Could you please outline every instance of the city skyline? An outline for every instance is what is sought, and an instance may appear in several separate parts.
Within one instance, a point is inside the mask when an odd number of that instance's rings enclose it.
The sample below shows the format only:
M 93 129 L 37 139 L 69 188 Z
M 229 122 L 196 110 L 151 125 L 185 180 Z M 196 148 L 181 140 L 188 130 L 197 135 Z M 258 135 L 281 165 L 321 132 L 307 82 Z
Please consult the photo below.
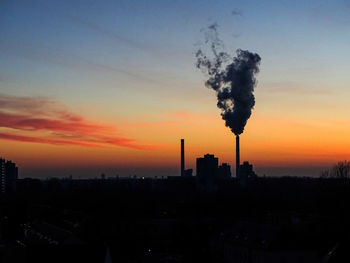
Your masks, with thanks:
M 196 158 L 207 153 L 214 154 L 223 162 L 235 167 L 235 137 L 220 117 L 214 92 L 204 87 L 205 79 L 195 67 L 194 51 L 202 38 L 201 29 L 217 21 L 219 34 L 231 52 L 241 47 L 259 53 L 262 58 L 261 67 L 255 92 L 256 100 L 254 111 L 241 138 L 241 162 L 250 161 L 259 175 L 285 175 L 318 176 L 321 170 L 349 157 L 350 139 L 346 136 L 350 131 L 348 119 L 349 111 L 347 98 L 350 79 L 347 73 L 350 64 L 345 55 L 350 37 L 348 12 L 350 8 L 346 1 L 326 1 L 292 2 L 272 1 L 268 4 L 257 1 L 194 1 L 189 3 L 184 1 L 119 2 L 107 1 L 97 2 L 91 1 L 85 2 L 55 1 L 49 4 L 42 0 L 33 3 L 4 1 L 0 5 L 0 27 L 3 35 L 0 41 L 0 139 L 1 147 L 0 156 L 19 164 L 21 177 L 47 177 L 54 176 L 97 177 L 103 172 L 108 176 L 137 174 L 139 176 L 180 175 L 180 156 L 178 143 L 181 137 L 186 140 L 186 168 L 195 168 Z

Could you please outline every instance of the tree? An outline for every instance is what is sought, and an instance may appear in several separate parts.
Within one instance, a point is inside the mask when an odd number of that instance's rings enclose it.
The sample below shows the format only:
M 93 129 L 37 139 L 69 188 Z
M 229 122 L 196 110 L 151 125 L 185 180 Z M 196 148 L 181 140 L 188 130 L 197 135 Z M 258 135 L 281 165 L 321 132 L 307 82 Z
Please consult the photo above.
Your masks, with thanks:
M 350 177 L 350 162 L 346 160 L 345 161 L 341 161 L 334 165 L 332 168 L 322 171 L 321 176 L 321 177 L 326 178 L 336 178 L 345 179 Z

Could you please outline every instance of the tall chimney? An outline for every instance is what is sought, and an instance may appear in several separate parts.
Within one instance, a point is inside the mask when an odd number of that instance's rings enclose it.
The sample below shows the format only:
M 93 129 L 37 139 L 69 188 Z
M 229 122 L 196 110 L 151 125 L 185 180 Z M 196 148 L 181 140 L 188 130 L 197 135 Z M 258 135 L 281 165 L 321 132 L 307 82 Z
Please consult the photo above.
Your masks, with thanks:
M 185 176 L 185 167 L 184 152 L 184 139 L 181 139 L 181 176 Z
M 238 180 L 239 176 L 239 172 L 240 160 L 240 156 L 239 141 L 239 135 L 236 135 L 236 177 Z

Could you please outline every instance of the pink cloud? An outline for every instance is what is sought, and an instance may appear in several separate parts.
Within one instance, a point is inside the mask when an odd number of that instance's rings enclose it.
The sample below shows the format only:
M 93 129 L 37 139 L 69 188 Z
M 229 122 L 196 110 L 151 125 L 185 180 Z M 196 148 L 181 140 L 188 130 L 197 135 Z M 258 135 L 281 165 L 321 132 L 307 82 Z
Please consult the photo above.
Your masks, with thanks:
M 154 149 L 160 147 L 152 145 L 144 145 L 131 138 L 126 138 L 122 136 L 116 135 L 116 129 L 112 126 L 102 124 L 86 120 L 80 116 L 68 111 L 64 106 L 54 101 L 45 98 L 8 96 L 0 94 L 0 135 L 0 139 L 7 140 L 26 142 L 43 143 L 59 145 L 75 145 L 93 147 L 119 146 L 137 149 Z M 38 135 L 40 131 L 48 132 L 49 136 L 43 137 Z M 1 132 L 3 128 L 14 130 L 16 132 Z M 24 131 L 32 134 L 28 135 L 20 134 Z
M 5 140 L 16 141 L 23 142 L 27 142 L 40 143 L 56 145 L 73 145 L 89 147 L 101 147 L 101 145 L 99 145 L 91 143 L 72 140 L 65 140 L 50 138 L 37 137 L 21 135 L 9 133 L 1 133 L 0 131 L 0 139 Z
M 65 118 L 65 119 L 60 116 L 52 116 L 57 119 L 41 117 L 32 116 L 25 114 L 15 114 L 5 113 L 0 111 L 0 127 L 3 127 L 21 130 L 37 131 L 41 130 L 56 131 L 61 131 L 77 133 L 82 134 L 90 134 L 94 132 L 109 131 L 114 130 L 110 127 L 91 123 L 79 118 Z

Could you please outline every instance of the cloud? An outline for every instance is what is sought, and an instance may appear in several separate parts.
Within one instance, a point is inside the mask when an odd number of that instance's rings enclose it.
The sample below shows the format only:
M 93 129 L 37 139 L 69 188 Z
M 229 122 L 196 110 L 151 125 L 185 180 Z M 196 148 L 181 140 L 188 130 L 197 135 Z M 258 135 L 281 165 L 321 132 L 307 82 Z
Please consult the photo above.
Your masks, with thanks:
M 68 116 L 68 118 L 64 119 L 64 115 L 58 114 L 51 119 L 44 117 L 33 117 L 27 114 L 7 113 L 0 111 L 0 127 L 4 127 L 21 130 L 32 131 L 46 130 L 50 131 L 73 132 L 81 134 L 88 134 L 94 131 L 107 131 L 110 129 L 108 127 L 91 123 L 90 123 L 79 117 L 72 117 Z
M 35 62 L 42 62 L 66 68 L 91 72 L 96 73 L 113 74 L 118 73 L 129 77 L 136 80 L 152 83 L 164 85 L 164 83 L 155 78 L 143 75 L 138 73 L 134 70 L 130 70 L 106 64 L 96 62 L 77 55 L 67 51 L 43 45 L 39 46 L 26 42 L 22 42 L 20 43 L 11 41 L 7 41 L 0 39 L 0 51 Z
M 136 140 L 116 135 L 116 131 L 115 127 L 86 120 L 82 117 L 67 110 L 64 105 L 52 100 L 42 97 L 25 97 L 2 95 L 0 93 L 0 139 L 16 141 L 42 143 L 58 145 L 75 145 L 91 147 L 98 147 L 119 146 L 137 149 L 155 149 L 160 147 L 153 145 L 144 145 L 137 142 Z
M 80 17 L 66 16 L 74 22 L 78 24 L 82 25 L 100 34 L 114 39 L 122 43 L 126 46 L 138 49 L 147 52 L 154 51 L 157 49 L 153 46 L 138 42 L 132 39 L 127 38 L 119 34 L 102 27 L 95 23 L 90 20 Z
M 236 16 L 242 16 L 242 11 L 238 9 L 235 9 L 231 11 L 231 15 Z
M 47 5 L 42 3 L 40 4 L 25 2 L 23 5 L 30 8 L 35 9 L 49 15 L 50 17 L 54 17 L 57 19 L 65 21 L 67 19 L 72 22 L 79 25 L 105 36 L 116 40 L 120 43 L 124 44 L 125 46 L 141 50 L 146 52 L 155 51 L 159 48 L 152 45 L 143 43 L 135 40 L 131 38 L 128 38 L 121 34 L 112 30 L 110 30 L 96 23 L 92 20 L 84 17 L 72 15 L 66 12 L 61 12 L 57 9 L 52 8 L 52 5 Z
M 56 145 L 73 145 L 91 147 L 100 147 L 99 145 L 95 145 L 95 144 L 77 141 L 71 140 L 63 140 L 51 138 L 47 138 L 37 137 L 22 135 L 11 133 L 4 133 L 0 132 L 0 139 L 2 140 L 6 140 L 24 142 L 40 143 Z

